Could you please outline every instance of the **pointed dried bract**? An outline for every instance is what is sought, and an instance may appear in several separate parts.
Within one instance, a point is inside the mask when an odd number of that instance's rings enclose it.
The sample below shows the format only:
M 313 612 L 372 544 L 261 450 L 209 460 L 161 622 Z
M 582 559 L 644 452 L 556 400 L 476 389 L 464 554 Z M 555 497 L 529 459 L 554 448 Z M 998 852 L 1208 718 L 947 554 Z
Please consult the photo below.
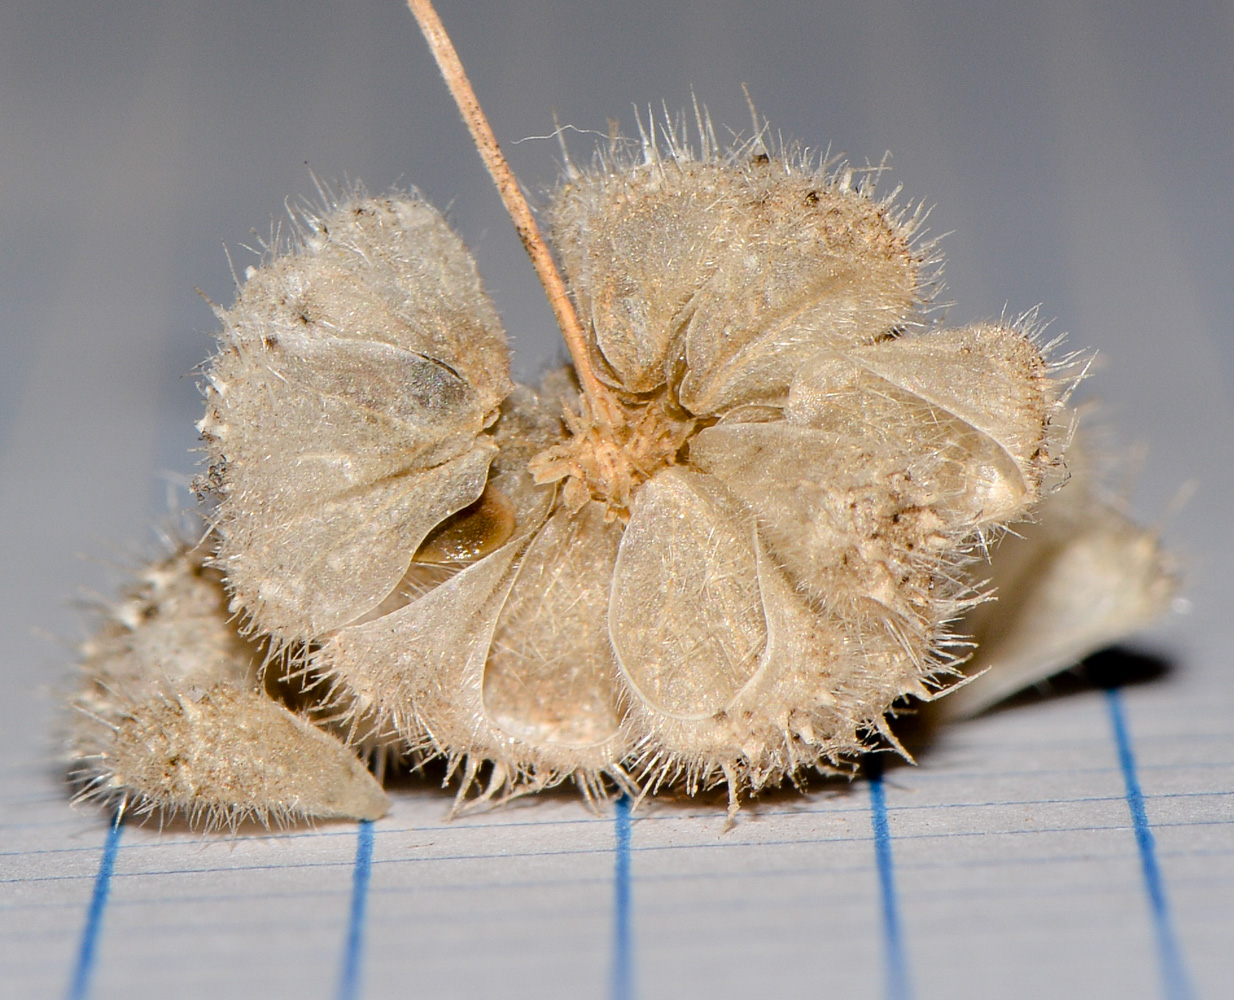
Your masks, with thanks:
M 243 613 L 256 630 L 284 642 L 311 639 L 370 612 L 395 588 L 427 533 L 442 520 L 480 498 L 495 447 L 483 433 L 510 387 L 504 334 L 465 248 L 435 210 L 413 196 L 366 197 L 358 192 L 318 215 L 305 215 L 291 243 L 250 272 L 232 308 L 218 312 L 224 324 L 217 355 L 209 365 L 206 414 L 200 425 L 212 465 L 206 483 L 220 496 L 216 527 L 221 540 L 216 560 L 233 592 L 233 610 Z
M 308 818 L 378 818 L 388 807 L 382 790 L 352 751 L 334 738 L 267 697 L 261 689 L 255 668 L 262 651 L 238 635 L 228 618 L 220 573 L 202 565 L 203 549 L 179 553 L 144 570 L 130 597 L 114 609 L 99 634 L 84 647 L 84 684 L 74 703 L 78 711 L 72 750 L 76 780 L 83 796 L 111 802 L 120 813 L 182 815 L 210 826 L 234 825 L 247 818 L 280 823 Z
M 1068 449 L 1069 480 L 1065 488 L 1045 499 L 1036 522 L 1022 526 L 999 546 L 989 569 L 999 600 L 976 607 L 963 624 L 976 640 L 977 650 L 964 672 L 975 678 L 938 703 L 936 710 L 941 717 L 956 718 L 974 714 L 1073 665 L 1165 613 L 1179 585 L 1174 560 L 1162 547 L 1157 532 L 1131 522 L 1117 496 L 1105 488 L 1091 442 L 1083 440 Z

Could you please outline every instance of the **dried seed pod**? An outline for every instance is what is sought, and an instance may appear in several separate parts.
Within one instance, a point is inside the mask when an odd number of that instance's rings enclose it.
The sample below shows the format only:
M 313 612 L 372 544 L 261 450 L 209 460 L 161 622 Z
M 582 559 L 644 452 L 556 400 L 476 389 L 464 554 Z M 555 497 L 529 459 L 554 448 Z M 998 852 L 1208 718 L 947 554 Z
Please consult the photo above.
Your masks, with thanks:
M 109 616 L 99 634 L 83 648 L 84 683 L 73 704 L 79 710 L 73 732 L 74 779 L 83 797 L 114 803 L 119 813 L 171 815 L 181 813 L 207 827 L 232 826 L 248 818 L 281 824 L 309 818 L 378 818 L 389 805 L 380 787 L 349 747 L 264 695 L 256 672 L 262 651 L 238 635 L 228 618 L 221 574 L 202 565 L 206 552 L 200 548 L 181 552 L 145 568 L 132 592 Z
M 915 322 L 912 306 L 928 296 L 915 282 L 922 262 L 909 226 L 891 207 L 852 187 L 848 173 L 826 174 L 786 155 L 752 168 L 745 148 L 700 159 L 682 143 L 647 152 L 641 165 L 603 157 L 591 173 L 574 172 L 554 201 L 555 231 L 591 345 L 611 392 L 599 411 L 576 397 L 555 428 L 536 406 L 509 406 L 494 430 L 501 461 L 560 489 L 504 546 L 390 616 L 338 629 L 313 659 L 357 719 L 371 714 L 385 739 L 468 762 L 463 795 L 479 760 L 495 765 L 483 797 L 540 788 L 569 776 L 590 792 L 602 778 L 654 788 L 682 776 L 690 789 L 726 781 L 733 799 L 812 766 L 837 766 L 886 729 L 884 715 L 905 694 L 927 697 L 953 667 L 950 624 L 975 596 L 962 580 L 971 547 L 991 529 L 1026 515 L 1037 501 L 1044 473 L 1057 459 L 1049 431 L 1059 394 L 1029 330 L 992 326 L 887 336 Z M 769 239 L 764 205 L 792 205 L 799 238 L 788 251 Z M 527 448 L 519 422 L 542 429 L 537 448 Z M 746 303 L 761 279 L 766 309 L 751 312 Z M 823 220 L 803 237 L 801 219 L 810 210 Z M 794 298 L 785 274 L 810 278 Z M 727 336 L 716 332 L 725 309 L 734 320 Z M 806 266 L 810 243 L 821 263 Z
M 969 646 L 953 629 L 986 595 L 976 563 L 1008 524 L 1027 520 L 1063 470 L 1064 393 L 1030 320 L 941 331 L 924 321 L 935 262 L 916 234 L 917 218 L 874 196 L 871 173 L 830 170 L 756 140 L 720 150 L 701 115 L 697 151 L 671 123 L 630 153 L 619 137 L 588 169 L 571 168 L 548 208 L 564 286 L 427 0 L 411 2 L 545 284 L 576 367 L 551 374 L 538 392 L 509 383 L 505 337 L 465 248 L 436 212 L 415 197 L 351 195 L 302 220 L 241 287 L 209 367 L 202 432 L 211 462 L 202 490 L 215 494 L 211 560 L 186 552 L 159 566 L 87 652 L 87 684 L 77 703 L 90 714 L 74 750 L 88 791 L 209 818 L 380 815 L 385 798 L 341 743 L 257 692 L 251 642 L 262 641 L 304 678 L 312 712 L 357 746 L 417 759 L 442 755 L 461 776 L 457 801 L 503 799 L 572 779 L 586 796 L 727 785 L 730 818 L 743 796 L 812 770 L 851 767 L 854 755 L 882 742 L 897 746 L 887 721 L 901 698 L 930 699 L 954 677 Z M 1039 558 L 1007 560 L 1007 589 L 1017 597 L 1010 627 L 999 634 L 973 616 L 1008 684 L 1021 685 L 1157 613 L 1171 584 L 1155 541 L 1077 491 L 1075 508 L 1052 501 Z M 978 708 L 1005 690 L 1005 682 L 977 680 L 956 704 Z M 1077 621 L 1070 587 L 1087 587 L 1089 618 Z

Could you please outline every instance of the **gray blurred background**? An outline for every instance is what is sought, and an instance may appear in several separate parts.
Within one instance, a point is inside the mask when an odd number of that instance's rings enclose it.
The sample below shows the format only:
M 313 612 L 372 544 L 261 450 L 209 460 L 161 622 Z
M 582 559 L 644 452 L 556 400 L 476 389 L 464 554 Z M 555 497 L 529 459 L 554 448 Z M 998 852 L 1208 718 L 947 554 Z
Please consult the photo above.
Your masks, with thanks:
M 682 109 L 696 92 L 717 122 L 748 130 L 743 82 L 775 130 L 859 162 L 888 160 L 906 198 L 935 205 L 929 227 L 945 238 L 950 319 L 960 321 L 1040 307 L 1075 347 L 1097 348 L 1104 365 L 1083 392 L 1103 399 L 1123 442 L 1147 449 L 1133 502 L 1143 518 L 1158 518 L 1188 480 L 1199 490 L 1165 530 L 1186 561 L 1191 614 L 1174 618 L 1150 640 L 1178 666 L 1172 678 L 1203 675 L 1229 695 L 1233 417 L 1234 5 L 1219 2 L 859 3 L 441 1 L 440 10 L 519 177 L 535 193 L 555 180 L 558 154 L 551 115 L 581 130 L 607 131 L 610 117 L 633 131 L 633 106 Z M 54 692 L 69 670 L 81 594 L 110 591 L 128 554 L 154 551 L 152 524 L 188 500 L 166 496 L 192 474 L 199 399 L 192 369 L 210 351 L 214 317 L 195 289 L 224 304 L 233 294 L 225 246 L 241 268 L 254 259 L 243 247 L 282 214 L 284 199 L 313 195 L 313 179 L 361 178 L 373 189 L 412 183 L 448 214 L 475 254 L 515 346 L 517 372 L 533 377 L 559 348 L 543 297 L 409 14 L 394 0 L 180 3 L 7 1 L 0 10 L 0 657 L 7 697 L 0 701 L 0 758 L 9 774 L 50 758 Z M 593 137 L 571 136 L 574 153 L 585 156 Z

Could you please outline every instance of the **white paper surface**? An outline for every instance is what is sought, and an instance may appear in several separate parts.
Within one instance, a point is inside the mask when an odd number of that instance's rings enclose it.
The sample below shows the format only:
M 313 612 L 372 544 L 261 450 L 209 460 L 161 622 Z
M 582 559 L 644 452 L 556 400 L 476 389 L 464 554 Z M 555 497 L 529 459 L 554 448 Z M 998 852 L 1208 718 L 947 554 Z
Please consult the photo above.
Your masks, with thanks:
M 208 350 L 213 320 L 192 289 L 224 302 L 231 293 L 224 242 L 243 268 L 250 226 L 264 233 L 287 195 L 313 193 L 305 161 L 323 177 L 361 176 L 377 191 L 402 177 L 453 210 L 530 375 L 553 353 L 551 319 L 409 17 L 397 3 L 10 5 L 0 14 L 0 233 L 0 629 L 6 697 L 0 707 L 0 991 L 4 996 L 609 997 L 1223 997 L 1234 974 L 1234 674 L 1231 670 L 1234 300 L 1229 232 L 1234 231 L 1234 16 L 1220 3 L 1116 11 L 1095 3 L 1018 5 L 1014 11 L 972 3 L 735 4 L 442 4 L 441 11 L 521 177 L 532 191 L 552 182 L 555 141 L 510 142 L 551 131 L 552 118 L 604 133 L 609 115 L 633 128 L 630 103 L 685 106 L 694 87 L 719 121 L 745 127 L 743 80 L 775 128 L 866 162 L 892 149 L 893 182 L 935 206 L 956 322 L 1035 306 L 1105 360 L 1085 391 L 1101 397 L 1123 443 L 1146 446 L 1134 507 L 1151 520 L 1193 479 L 1198 492 L 1163 528 L 1187 578 L 1182 612 L 1138 642 L 1169 669 L 1114 696 L 1093 688 L 1023 704 L 950 729 L 920 750 L 918 768 L 889 764 L 882 786 L 888 838 L 879 848 L 870 784 L 825 783 L 764 799 L 724 834 L 722 801 L 648 803 L 630 819 L 627 851 L 614 812 L 595 817 L 565 793 L 447 824 L 448 794 L 410 784 L 372 831 L 372 863 L 358 868 L 355 824 L 231 838 L 123 827 L 103 899 L 106 818 L 67 806 L 54 732 L 82 620 L 73 598 L 113 588 L 129 552 L 152 552 L 150 525 L 167 509 L 165 479 L 189 476 L 199 399 L 187 372 Z M 1134 771 L 1121 759 L 1114 710 L 1121 710 Z M 1146 825 L 1137 826 L 1128 773 L 1139 783 Z
M 1121 692 L 1167 909 L 1157 913 L 1150 896 L 1110 718 L 1110 695 L 1093 691 L 1010 711 L 953 729 L 915 768 L 891 767 L 883 778 L 893 865 L 880 873 L 869 786 L 862 781 L 804 796 L 786 794 L 745 811 L 737 828 L 724 834 L 721 804 L 656 803 L 632 816 L 625 884 L 614 816 L 593 817 L 564 795 L 476 818 L 443 822 L 444 797 L 425 788 L 396 796 L 393 814 L 375 824 L 365 907 L 354 914 L 358 833 L 351 823 L 280 835 L 213 838 L 123 828 L 107 898 L 94 930 L 89 996 L 213 996 L 233 989 L 252 996 L 742 997 L 752 995 L 1087 997 L 1220 996 L 1229 968 L 1234 853 L 1229 703 L 1211 705 L 1197 717 L 1181 685 Z M 5 824 L 4 899 L 0 922 L 10 996 L 55 995 L 79 965 L 106 833 L 95 817 L 72 814 L 44 784 L 8 775 L 6 806 L 18 805 L 22 822 Z M 354 994 L 340 990 L 349 962 L 360 970 Z M 888 990 L 898 956 L 905 990 Z M 614 990 L 614 976 L 624 969 L 632 990 Z M 898 950 L 887 929 L 888 918 L 899 922 Z M 887 875 L 896 899 L 886 908 Z

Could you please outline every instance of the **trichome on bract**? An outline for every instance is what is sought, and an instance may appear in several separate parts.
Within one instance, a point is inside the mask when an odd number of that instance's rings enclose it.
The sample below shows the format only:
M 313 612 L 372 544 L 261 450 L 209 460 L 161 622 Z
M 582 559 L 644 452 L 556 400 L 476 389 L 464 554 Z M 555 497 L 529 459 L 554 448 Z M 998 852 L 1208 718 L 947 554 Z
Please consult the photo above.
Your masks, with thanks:
M 358 188 L 298 216 L 293 234 L 245 277 L 206 372 L 207 540 L 157 566 L 89 648 L 77 762 L 88 793 L 214 817 L 379 816 L 385 801 L 354 755 L 447 759 L 460 803 L 506 799 L 572 780 L 587 797 L 727 786 L 731 816 L 742 798 L 814 770 L 847 770 L 858 753 L 895 743 L 888 721 L 904 698 L 930 699 L 957 678 L 971 646 L 961 617 L 990 595 L 984 583 L 1005 526 L 1029 519 L 1064 479 L 1075 358 L 1048 359 L 1032 318 L 941 330 L 927 319 L 938 263 L 913 214 L 874 194 L 875 172 L 825 164 L 754 137 L 721 149 L 702 114 L 693 144 L 678 124 L 652 122 L 640 142 L 611 141 L 587 167 L 568 166 L 548 208 L 552 242 L 585 338 L 583 355 L 533 389 L 510 382 L 505 335 L 465 247 L 436 211 L 412 193 L 371 197 Z M 1109 558 L 1139 575 L 1107 596 L 1124 612 L 1068 634 L 1071 658 L 1156 614 L 1172 589 L 1156 540 L 1127 523 Z M 1028 612 L 1016 635 L 1018 687 L 1065 665 Z M 1060 546 L 1075 553 L 1105 521 L 1072 515 Z M 267 697 L 261 668 L 295 688 L 297 715 Z

